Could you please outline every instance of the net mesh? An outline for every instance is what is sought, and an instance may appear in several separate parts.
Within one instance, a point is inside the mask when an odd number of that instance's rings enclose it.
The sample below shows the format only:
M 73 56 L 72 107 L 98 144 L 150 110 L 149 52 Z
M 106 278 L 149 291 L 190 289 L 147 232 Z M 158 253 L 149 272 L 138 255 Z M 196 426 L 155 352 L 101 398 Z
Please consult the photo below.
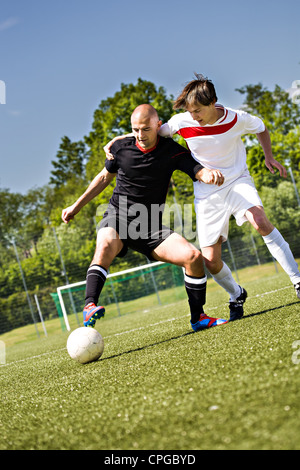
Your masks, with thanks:
M 182 268 L 168 263 L 155 263 L 125 271 L 108 275 L 106 282 L 100 296 L 98 304 L 104 306 L 106 310 L 105 318 L 110 318 L 139 311 L 146 311 L 153 307 L 172 303 L 185 298 L 186 294 L 184 286 L 184 274 Z M 84 305 L 85 290 L 86 286 L 84 281 L 70 286 L 64 286 L 57 288 L 60 295 L 60 302 L 59 309 L 64 310 L 67 317 L 70 328 L 77 326 L 82 322 L 82 312 Z

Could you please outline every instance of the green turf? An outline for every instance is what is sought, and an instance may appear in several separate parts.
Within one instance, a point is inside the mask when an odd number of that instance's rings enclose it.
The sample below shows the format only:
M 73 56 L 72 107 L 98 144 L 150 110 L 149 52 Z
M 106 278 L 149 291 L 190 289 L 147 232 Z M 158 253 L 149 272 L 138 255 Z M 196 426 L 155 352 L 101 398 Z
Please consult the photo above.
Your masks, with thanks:
M 0 419 L 0 449 L 53 449 L 160 450 L 237 449 L 300 449 L 300 369 L 293 345 L 300 337 L 299 321 L 300 305 L 285 274 L 265 273 L 262 266 L 250 282 L 247 271 L 241 273 L 242 282 L 249 292 L 245 316 L 242 320 L 197 333 L 191 332 L 186 300 L 117 318 L 98 321 L 96 325 L 106 341 L 104 354 L 98 362 L 82 365 L 70 360 L 65 347 L 68 333 L 57 330 L 45 337 L 28 339 L 28 334 L 13 343 L 9 335 L 2 335 L 1 340 L 8 342 L 6 364 L 0 367 L 1 412 Z M 206 313 L 228 318 L 227 298 L 221 289 L 210 284 Z

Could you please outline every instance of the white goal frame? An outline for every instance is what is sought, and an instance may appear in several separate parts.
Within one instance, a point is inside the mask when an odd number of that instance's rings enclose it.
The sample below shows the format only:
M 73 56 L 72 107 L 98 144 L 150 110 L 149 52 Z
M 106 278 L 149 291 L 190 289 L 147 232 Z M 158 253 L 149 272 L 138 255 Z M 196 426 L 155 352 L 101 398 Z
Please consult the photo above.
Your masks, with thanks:
M 63 290 L 67 290 L 73 287 L 84 285 L 86 284 L 86 280 L 82 281 L 81 281 L 70 284 L 64 285 L 57 288 L 57 291 L 58 297 L 63 315 L 66 327 L 68 331 L 71 331 L 70 325 L 68 319 L 68 317 L 63 298 L 62 293 Z M 112 277 L 114 277 L 144 269 L 150 268 L 163 264 L 167 264 L 167 263 L 160 261 L 156 261 L 158 262 L 149 263 L 144 265 L 131 268 L 114 273 L 109 274 L 108 273 L 107 278 Z

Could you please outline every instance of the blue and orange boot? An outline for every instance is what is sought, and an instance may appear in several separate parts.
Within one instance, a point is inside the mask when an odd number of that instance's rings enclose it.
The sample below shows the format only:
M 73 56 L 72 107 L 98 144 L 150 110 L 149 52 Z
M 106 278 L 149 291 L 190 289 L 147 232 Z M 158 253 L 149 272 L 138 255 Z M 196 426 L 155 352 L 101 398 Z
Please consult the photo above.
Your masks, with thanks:
M 214 318 L 210 317 L 203 313 L 200 316 L 199 320 L 195 323 L 191 323 L 192 328 L 195 332 L 206 329 L 212 327 L 224 324 L 228 322 L 228 320 L 226 320 L 219 318 Z
M 99 319 L 104 316 L 105 310 L 105 308 L 101 306 L 97 306 L 93 303 L 89 303 L 84 307 L 83 314 L 83 322 L 84 326 L 89 327 L 94 327 L 95 325 L 96 320 Z

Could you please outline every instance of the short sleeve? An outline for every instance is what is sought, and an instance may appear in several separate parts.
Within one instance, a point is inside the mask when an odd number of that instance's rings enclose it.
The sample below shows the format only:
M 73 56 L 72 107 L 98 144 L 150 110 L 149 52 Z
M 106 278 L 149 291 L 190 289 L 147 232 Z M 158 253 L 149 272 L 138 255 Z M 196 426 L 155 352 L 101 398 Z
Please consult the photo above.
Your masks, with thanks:
M 264 122 L 258 117 L 243 111 L 239 111 L 239 116 L 243 124 L 244 132 L 242 133 L 249 134 L 247 133 L 254 134 L 264 132 L 265 128 Z
M 170 118 L 167 124 L 169 133 L 169 136 L 172 136 L 178 132 L 180 128 L 180 122 L 179 124 L 180 118 L 180 114 L 176 114 Z
M 166 123 L 162 125 L 159 130 L 159 135 L 163 137 L 172 137 L 173 135 L 173 133 L 171 133 L 170 127 L 168 123 Z
M 105 167 L 109 173 L 117 173 L 119 168 L 117 162 L 116 157 L 114 160 L 110 160 L 106 159 L 105 162 Z

